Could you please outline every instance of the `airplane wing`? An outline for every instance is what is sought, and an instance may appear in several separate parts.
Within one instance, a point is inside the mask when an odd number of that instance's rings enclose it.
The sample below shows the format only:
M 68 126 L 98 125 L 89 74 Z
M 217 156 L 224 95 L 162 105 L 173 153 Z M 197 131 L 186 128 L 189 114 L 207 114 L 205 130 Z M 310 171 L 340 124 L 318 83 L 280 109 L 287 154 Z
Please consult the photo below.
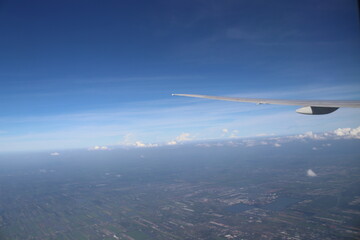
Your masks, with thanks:
M 228 101 L 243 102 L 253 103 L 260 104 L 272 104 L 285 105 L 304 106 L 296 110 L 297 113 L 312 115 L 316 115 L 332 113 L 341 107 L 360 108 L 360 101 L 331 100 L 292 100 L 274 99 L 252 98 L 242 98 L 230 97 L 210 96 L 206 95 L 186 94 L 171 94 L 174 96 L 180 96 L 202 98 L 220 100 Z

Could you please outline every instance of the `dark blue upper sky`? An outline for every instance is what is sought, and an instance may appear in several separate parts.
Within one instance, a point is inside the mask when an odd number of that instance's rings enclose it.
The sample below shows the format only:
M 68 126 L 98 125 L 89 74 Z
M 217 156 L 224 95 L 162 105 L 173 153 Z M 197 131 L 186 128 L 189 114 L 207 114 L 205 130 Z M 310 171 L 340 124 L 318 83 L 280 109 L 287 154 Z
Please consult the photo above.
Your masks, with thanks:
M 323 98 L 350 99 L 359 97 L 359 25 L 356 1 L 331 0 L 327 1 L 297 1 L 293 0 L 273 1 L 107 1 L 0 1 L 0 100 L 1 141 L 8 143 L 29 135 L 27 144 L 37 137 L 42 139 L 35 149 L 44 145 L 48 136 L 58 136 L 57 132 L 70 132 L 57 144 L 48 145 L 66 147 L 67 138 L 74 138 L 80 126 L 101 131 L 98 136 L 94 134 L 93 139 L 102 139 L 99 144 L 115 144 L 137 129 L 137 140 L 152 141 L 168 140 L 183 132 L 203 136 L 198 130 L 205 132 L 217 127 L 225 129 L 233 116 L 222 119 L 223 113 L 205 127 L 190 121 L 188 113 L 186 123 L 182 125 L 173 119 L 163 121 L 168 109 L 188 107 L 193 100 L 171 98 L 170 93 L 189 93 L 251 96 L 281 98 Z M 289 112 L 289 108 L 279 109 L 265 109 L 264 116 Z M 111 128 L 118 125 L 115 136 L 104 135 L 99 126 Z M 148 112 L 146 115 L 108 117 L 109 112 L 120 112 L 124 114 Z M 284 134 L 290 127 L 294 133 L 304 129 L 289 126 L 283 130 L 275 128 L 274 132 Z M 90 143 L 80 138 L 72 146 L 85 146 Z M 157 133 L 148 133 L 155 127 L 148 122 L 160 122 Z M 168 131 L 161 128 L 167 124 L 179 126 Z M 348 126 L 354 127 L 357 122 L 341 119 Z M 310 130 L 324 130 L 309 123 Z M 231 127 L 240 131 L 240 124 L 232 123 Z M 91 118 L 74 119 L 74 116 L 85 115 Z M 335 127 L 332 118 L 326 128 Z M 222 108 L 229 106 L 223 104 L 213 106 Z M 151 137 L 160 133 L 164 138 Z M 135 122 L 147 119 L 147 124 Z M 22 145 L 10 145 L 20 150 Z M 205 120 L 215 116 L 204 115 Z M 240 109 L 248 105 L 236 105 Z M 355 115 L 349 114 L 349 119 L 353 119 Z M 198 111 L 194 108 L 194 116 Z

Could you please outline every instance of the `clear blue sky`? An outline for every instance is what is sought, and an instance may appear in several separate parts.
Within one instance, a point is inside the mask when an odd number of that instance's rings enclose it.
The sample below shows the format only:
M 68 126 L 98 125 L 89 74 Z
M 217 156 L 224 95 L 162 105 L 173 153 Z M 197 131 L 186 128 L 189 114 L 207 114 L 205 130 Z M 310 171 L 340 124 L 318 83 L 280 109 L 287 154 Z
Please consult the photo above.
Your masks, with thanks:
M 271 134 L 280 135 L 314 131 L 328 131 L 340 127 L 359 127 L 360 112 L 356 109 L 341 109 L 331 115 L 319 116 L 302 116 L 294 113 L 295 107 L 273 106 L 257 106 L 246 104 L 171 97 L 171 93 L 189 93 L 237 96 L 306 99 L 360 99 L 360 40 L 358 16 L 356 1 L 331 0 L 327 1 L 297 1 L 293 0 L 265 1 L 164 1 L 28 1 L 0 1 L 0 151 L 13 151 L 73 148 L 85 148 L 95 145 L 116 145 L 140 143 L 162 143 L 187 139 L 200 140 L 234 136 L 241 137 Z

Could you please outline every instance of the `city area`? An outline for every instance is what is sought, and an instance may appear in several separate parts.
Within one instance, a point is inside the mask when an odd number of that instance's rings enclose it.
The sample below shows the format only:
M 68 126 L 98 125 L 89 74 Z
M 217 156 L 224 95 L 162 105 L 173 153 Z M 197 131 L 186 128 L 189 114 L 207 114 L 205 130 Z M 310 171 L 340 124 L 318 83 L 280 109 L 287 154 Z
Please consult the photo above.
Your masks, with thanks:
M 39 155 L 22 156 L 21 160 L 14 160 L 14 156 L 2 156 L 0 175 L 0 240 L 29 239 L 122 239 L 127 240 L 164 239 L 219 239 L 355 239 L 360 237 L 360 172 L 358 140 L 326 143 L 326 149 L 314 151 L 310 143 L 289 144 L 286 148 L 260 146 L 249 148 L 224 146 L 212 147 L 192 146 L 164 147 L 160 149 L 138 149 L 91 152 L 70 152 L 55 156 Z

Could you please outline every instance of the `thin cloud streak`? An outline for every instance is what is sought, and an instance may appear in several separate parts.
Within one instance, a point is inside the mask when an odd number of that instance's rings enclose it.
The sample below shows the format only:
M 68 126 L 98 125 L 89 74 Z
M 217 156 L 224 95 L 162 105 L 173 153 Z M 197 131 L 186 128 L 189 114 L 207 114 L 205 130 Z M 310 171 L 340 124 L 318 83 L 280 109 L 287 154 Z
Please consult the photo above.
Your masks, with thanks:
M 120 108 L 112 108 L 93 111 L 87 111 L 71 114 L 60 114 L 44 116 L 5 117 L 0 117 L 0 122 L 25 122 L 52 121 L 56 120 L 67 121 L 97 121 L 120 117 L 125 119 L 129 116 L 139 115 L 150 112 L 154 114 L 160 114 L 166 112 L 170 114 L 178 112 L 196 111 L 205 112 L 209 114 L 213 113 L 214 115 L 255 110 L 269 109 L 271 106 L 256 106 L 256 108 L 251 104 L 225 102 L 221 102 L 210 100 L 203 100 L 178 97 L 171 97 L 169 92 L 169 96 L 163 99 L 144 101 L 135 101 L 127 103 Z M 343 96 L 356 96 L 360 98 L 359 89 L 360 91 L 360 85 L 344 85 L 340 86 L 332 86 L 328 87 L 318 86 L 313 86 L 300 89 L 283 89 L 279 91 L 242 92 L 231 94 L 224 94 L 228 96 L 255 97 L 270 98 L 307 99 L 344 99 Z M 284 106 L 278 106 L 272 105 L 273 108 L 284 108 Z M 210 112 L 208 111 L 216 109 L 216 112 Z M 202 92 L 202 94 L 207 94 Z M 342 96 L 341 98 L 338 95 Z

